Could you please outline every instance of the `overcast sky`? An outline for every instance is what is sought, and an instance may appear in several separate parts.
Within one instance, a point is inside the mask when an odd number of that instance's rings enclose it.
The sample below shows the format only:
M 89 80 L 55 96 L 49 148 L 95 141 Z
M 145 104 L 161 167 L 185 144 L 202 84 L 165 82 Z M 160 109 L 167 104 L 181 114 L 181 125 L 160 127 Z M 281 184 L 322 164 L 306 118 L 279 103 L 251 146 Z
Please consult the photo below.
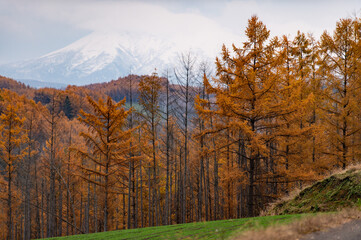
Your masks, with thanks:
M 317 38 L 324 30 L 333 31 L 335 24 L 338 19 L 355 15 L 360 16 L 361 5 L 359 0 L 330 1 L 324 0 L 301 0 L 297 1 L 287 0 L 185 0 L 150 0 L 146 1 L 100 0 L 0 0 L 0 64 L 38 57 L 63 47 L 92 32 L 121 32 L 125 31 L 141 33 L 149 33 L 167 38 L 168 37 L 182 41 L 197 44 L 207 44 L 212 47 L 221 42 L 228 44 L 233 43 L 240 45 L 248 19 L 255 14 L 264 22 L 271 31 L 271 35 L 277 35 L 288 34 L 292 36 L 299 30 L 313 33 Z

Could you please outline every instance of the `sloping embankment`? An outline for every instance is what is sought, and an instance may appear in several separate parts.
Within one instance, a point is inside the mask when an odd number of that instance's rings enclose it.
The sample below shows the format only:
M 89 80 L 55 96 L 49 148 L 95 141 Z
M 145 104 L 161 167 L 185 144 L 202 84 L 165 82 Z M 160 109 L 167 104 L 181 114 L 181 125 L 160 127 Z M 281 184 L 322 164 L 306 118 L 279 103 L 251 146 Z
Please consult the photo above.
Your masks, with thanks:
M 311 186 L 306 188 L 300 192 L 297 196 L 290 200 L 280 202 L 273 207 L 270 212 L 277 215 L 288 214 L 318 212 L 326 212 L 339 210 L 346 207 L 350 207 L 361 206 L 361 169 L 354 168 L 338 174 L 335 174 L 323 180 L 317 182 Z

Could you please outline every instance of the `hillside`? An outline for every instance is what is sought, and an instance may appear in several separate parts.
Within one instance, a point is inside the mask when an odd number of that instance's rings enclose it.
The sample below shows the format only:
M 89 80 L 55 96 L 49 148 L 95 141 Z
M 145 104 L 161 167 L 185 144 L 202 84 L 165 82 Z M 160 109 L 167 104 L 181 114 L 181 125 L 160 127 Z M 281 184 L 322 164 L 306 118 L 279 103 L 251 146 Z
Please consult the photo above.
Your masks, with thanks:
M 281 214 L 309 213 L 310 212 L 324 212 L 335 211 L 347 207 L 361 206 L 361 169 L 355 168 L 350 168 L 352 169 L 336 174 L 332 175 L 323 180 L 317 182 L 311 186 L 304 189 L 298 195 L 292 199 L 283 201 L 275 205 L 271 210 L 271 212 L 278 215 Z
M 32 88 L 23 83 L 20 82 L 10 78 L 0 75 L 0 89 L 7 89 L 17 93 L 21 95 L 22 94 L 29 93 L 27 92 L 32 91 Z

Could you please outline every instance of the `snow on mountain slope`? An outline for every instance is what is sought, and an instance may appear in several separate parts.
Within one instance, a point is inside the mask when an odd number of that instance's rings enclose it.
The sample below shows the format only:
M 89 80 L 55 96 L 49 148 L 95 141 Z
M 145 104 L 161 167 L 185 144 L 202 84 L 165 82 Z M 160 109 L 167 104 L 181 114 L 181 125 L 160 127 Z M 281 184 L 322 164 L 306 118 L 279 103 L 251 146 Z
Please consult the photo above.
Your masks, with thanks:
M 171 66 L 176 60 L 177 53 L 188 50 L 178 46 L 174 43 L 154 36 L 141 34 L 129 33 L 92 33 L 63 48 L 50 53 L 36 59 L 9 64 L 0 65 L 0 75 L 2 75 L 16 79 L 35 79 L 41 81 L 80 85 L 99 82 L 109 81 L 130 73 L 137 74 L 151 74 L 155 68 L 161 70 Z

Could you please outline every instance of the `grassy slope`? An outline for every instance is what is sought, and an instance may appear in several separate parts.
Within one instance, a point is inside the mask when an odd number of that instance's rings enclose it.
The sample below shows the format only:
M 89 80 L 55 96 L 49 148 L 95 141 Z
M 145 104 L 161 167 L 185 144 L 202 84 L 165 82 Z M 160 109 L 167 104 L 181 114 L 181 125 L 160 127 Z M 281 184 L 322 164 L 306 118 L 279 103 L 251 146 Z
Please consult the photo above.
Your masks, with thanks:
M 290 214 L 314 212 L 325 212 L 336 211 L 348 207 L 357 207 L 361 205 L 361 169 L 351 169 L 345 172 L 333 175 L 321 181 L 319 181 L 311 186 L 303 190 L 294 198 L 290 200 L 281 202 L 275 205 L 271 212 L 274 214 Z
M 155 227 L 142 228 L 126 230 L 112 231 L 103 233 L 87 234 L 64 237 L 55 239 L 68 239 L 72 240 L 79 239 L 154 239 L 225 239 L 233 235 L 246 230 L 265 227 L 276 224 L 285 224 L 301 217 L 303 215 L 297 214 L 295 215 L 269 216 L 262 217 L 248 218 L 229 220 L 225 220 L 204 222 L 183 224 Z

